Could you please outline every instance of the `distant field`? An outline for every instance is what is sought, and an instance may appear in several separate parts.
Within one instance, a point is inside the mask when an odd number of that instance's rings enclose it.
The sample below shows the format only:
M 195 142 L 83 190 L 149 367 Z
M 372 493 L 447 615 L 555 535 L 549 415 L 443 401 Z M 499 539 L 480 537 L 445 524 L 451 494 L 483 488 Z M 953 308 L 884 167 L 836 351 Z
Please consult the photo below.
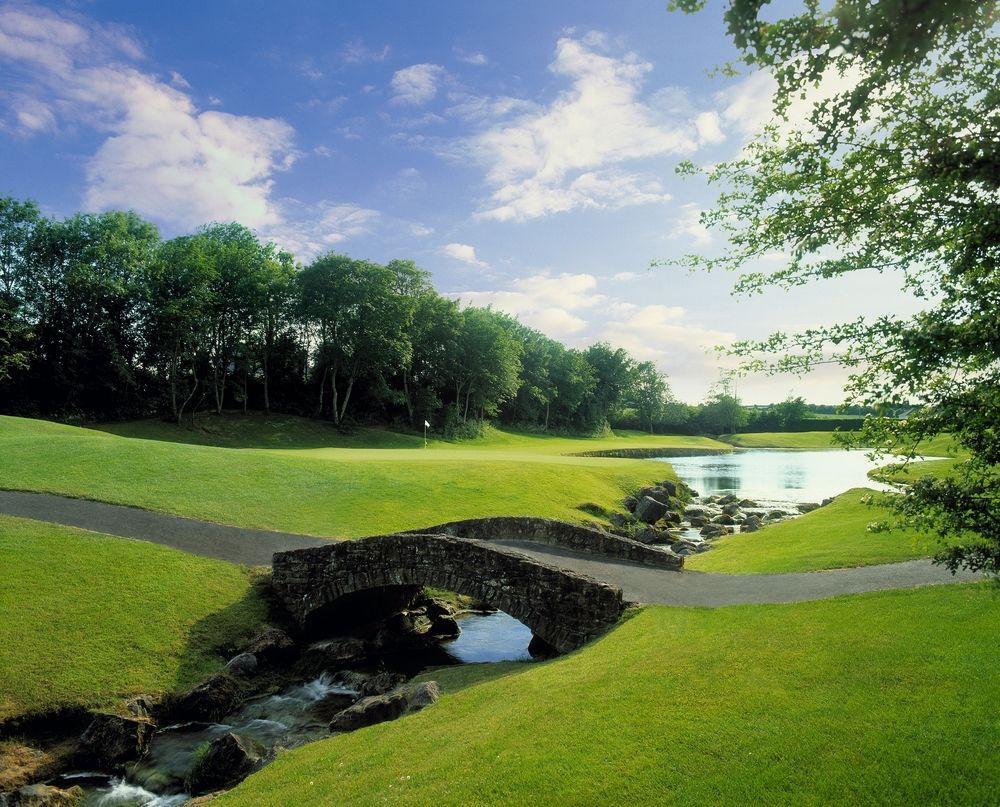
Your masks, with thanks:
M 493 681 L 483 669 L 440 673 L 448 692 L 438 704 L 418 714 L 291 750 L 218 801 L 219 807 L 265 807 L 294 804 L 492 805 L 537 803 L 542 793 L 547 804 L 987 804 L 995 801 L 1000 764 L 996 741 L 1000 728 L 1000 676 L 988 674 L 1000 667 L 1000 644 L 995 641 L 1000 615 L 1000 594 L 984 586 L 940 586 L 787 605 L 746 606 L 717 609 L 648 608 L 604 638 L 567 657 L 543 664 L 505 665 Z
M 830 504 L 801 517 L 766 527 L 757 532 L 733 535 L 717 540 L 709 551 L 686 558 L 685 567 L 701 571 L 736 573 L 776 573 L 843 568 L 901 561 L 933 554 L 935 543 L 932 537 L 909 531 L 883 533 L 869 532 L 866 526 L 888 515 L 884 509 L 863 504 L 862 497 L 873 492 L 857 487 L 842 494 Z
M 722 435 L 719 439 L 734 446 L 748 448 L 823 449 L 841 448 L 833 442 L 834 432 L 826 431 L 811 431 L 807 432 L 746 433 Z
M 201 558 L 150 544 L 0 515 L 0 711 L 0 719 L 67 705 L 108 706 L 130 694 L 163 692 L 192 686 L 219 668 L 222 660 L 214 650 L 220 644 L 233 642 L 253 631 L 265 617 L 265 606 L 252 587 L 249 571 L 230 564 Z
M 626 492 L 671 473 L 665 465 L 641 460 L 568 456 L 578 451 L 628 447 L 727 447 L 709 438 L 622 433 L 605 439 L 570 438 L 496 432 L 486 439 L 455 444 L 435 440 L 427 450 L 418 437 L 368 429 L 346 437 L 324 424 L 297 418 L 279 418 L 276 423 L 258 416 L 249 423 L 223 416 L 210 423 L 215 431 L 189 433 L 156 420 L 114 426 L 115 433 L 26 419 L 0 416 L 0 487 L 43 491 L 126 504 L 225 523 L 333 537 L 349 537 L 422 527 L 449 520 L 488 515 L 534 515 L 576 520 L 587 519 L 593 507 L 616 508 Z M 214 439 L 224 446 L 204 445 Z

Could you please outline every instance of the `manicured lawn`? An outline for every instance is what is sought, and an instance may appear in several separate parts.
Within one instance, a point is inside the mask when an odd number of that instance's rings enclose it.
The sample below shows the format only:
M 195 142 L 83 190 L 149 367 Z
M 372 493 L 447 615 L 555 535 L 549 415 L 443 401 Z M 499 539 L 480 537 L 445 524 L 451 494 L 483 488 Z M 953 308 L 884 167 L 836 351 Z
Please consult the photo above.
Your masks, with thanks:
M 932 537 L 909 531 L 869 532 L 866 526 L 887 516 L 885 509 L 864 504 L 862 498 L 871 491 L 857 487 L 838 496 L 832 503 L 801 517 L 766 527 L 757 532 L 730 536 L 717 540 L 709 551 L 688 558 L 685 563 L 686 568 L 704 571 L 734 573 L 760 573 L 806 571 L 860 566 L 901 561 L 933 554 L 935 543 Z
M 108 706 L 130 694 L 163 692 L 191 686 L 217 669 L 223 661 L 214 649 L 252 633 L 265 616 L 265 606 L 252 585 L 250 572 L 230 564 L 200 558 L 150 544 L 0 515 L 0 720 L 65 705 Z
M 664 465 L 642 460 L 569 456 L 574 452 L 612 447 L 726 447 L 708 438 L 649 436 L 636 433 L 598 439 L 550 437 L 498 432 L 486 439 L 462 444 L 433 443 L 431 448 L 397 446 L 397 441 L 413 446 L 413 436 L 374 431 L 347 438 L 353 447 L 343 445 L 341 435 L 323 425 L 300 420 L 283 426 L 285 442 L 298 448 L 225 448 L 156 439 L 142 439 L 28 419 L 0 417 L 0 487 L 43 491 L 132 505 L 226 523 L 334 537 L 350 537 L 427 526 L 453 519 L 494 515 L 535 515 L 577 520 L 590 518 L 585 506 L 618 507 L 625 492 L 669 474 Z M 259 444 L 266 425 L 246 430 L 246 439 L 223 418 L 219 422 L 229 444 Z M 147 436 L 168 429 L 169 436 L 184 434 L 167 425 L 142 422 L 134 430 Z M 325 447 L 316 435 L 330 436 Z M 128 434 L 127 424 L 115 429 Z
M 746 606 L 717 609 L 649 608 L 577 654 L 445 694 L 437 705 L 415 715 L 289 751 L 217 802 L 221 805 L 460 804 L 868 804 L 994 803 L 1000 772 L 1000 644 L 996 640 L 1000 595 L 994 587 L 980 585 L 933 587 L 790 605 Z
M 833 440 L 834 431 L 809 431 L 806 432 L 746 433 L 723 435 L 719 439 L 734 446 L 745 448 L 781 448 L 811 450 L 841 448 Z

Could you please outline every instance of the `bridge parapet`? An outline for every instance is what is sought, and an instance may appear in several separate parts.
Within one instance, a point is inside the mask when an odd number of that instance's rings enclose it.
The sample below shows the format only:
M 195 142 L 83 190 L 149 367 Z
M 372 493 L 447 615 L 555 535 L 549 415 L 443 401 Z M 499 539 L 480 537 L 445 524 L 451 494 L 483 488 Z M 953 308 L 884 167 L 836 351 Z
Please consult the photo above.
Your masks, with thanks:
M 400 534 L 359 539 L 275 554 L 273 561 L 273 585 L 285 606 L 303 628 L 314 623 L 340 603 L 351 608 L 352 596 L 363 592 L 431 586 L 458 592 L 489 603 L 524 623 L 541 639 L 560 652 L 571 651 L 607 631 L 620 619 L 624 606 L 621 589 L 592 578 L 537 561 L 519 553 L 481 541 L 439 534 Z

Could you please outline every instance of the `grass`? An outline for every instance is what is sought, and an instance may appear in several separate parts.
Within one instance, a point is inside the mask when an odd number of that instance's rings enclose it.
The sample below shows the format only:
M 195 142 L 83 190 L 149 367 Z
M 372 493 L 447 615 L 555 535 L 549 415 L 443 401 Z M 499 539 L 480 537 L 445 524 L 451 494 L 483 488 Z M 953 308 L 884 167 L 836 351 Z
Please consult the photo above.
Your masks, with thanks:
M 222 660 L 214 648 L 241 639 L 262 622 L 266 608 L 253 586 L 249 570 L 150 544 L 0 515 L 0 685 L 0 720 L 63 706 L 109 706 L 128 695 L 142 692 L 152 694 L 189 687 L 219 668 Z
M 758 532 L 733 535 L 717 540 L 710 551 L 686 558 L 686 568 L 702 571 L 733 573 L 778 573 L 843 568 L 901 561 L 931 555 L 934 548 L 934 538 L 910 531 L 868 532 L 867 525 L 888 515 L 884 508 L 866 505 L 862 499 L 873 491 L 855 488 L 840 495 L 831 503 L 801 517 L 771 525 Z
M 788 605 L 743 606 L 720 609 L 649 608 L 584 650 L 552 662 L 530 665 L 445 696 L 433 707 L 415 715 L 291 750 L 218 801 L 220 807 L 302 804 L 324 805 L 389 803 L 401 805 L 565 804 L 906 804 L 995 802 L 1000 767 L 1000 674 L 1000 644 L 995 641 L 1000 614 L 1000 596 L 995 588 L 978 585 L 923 588 Z
M 834 431 L 807 431 L 801 432 L 743 433 L 722 435 L 719 439 L 734 446 L 744 448 L 777 448 L 811 450 L 840 448 L 833 440 Z
M 348 437 L 308 420 L 281 418 L 277 429 L 260 416 L 251 424 L 216 419 L 219 435 L 195 433 L 189 442 L 178 442 L 187 433 L 168 424 L 147 421 L 116 426 L 116 433 L 20 418 L 0 417 L 0 488 L 42 491 L 131 505 L 225 523 L 333 537 L 350 537 L 428 526 L 448 520 L 491 515 L 534 515 L 584 521 L 593 510 L 618 507 L 624 493 L 670 473 L 664 465 L 641 460 L 569 456 L 577 451 L 627 447 L 726 447 L 708 438 L 660 436 L 625 433 L 595 440 L 497 432 L 484 439 L 455 445 L 435 440 L 427 450 L 411 436 L 370 430 Z M 285 447 L 259 448 L 266 441 L 279 442 Z M 215 438 L 229 447 L 200 444 Z M 176 440 L 149 439 L 155 434 L 168 435 Z

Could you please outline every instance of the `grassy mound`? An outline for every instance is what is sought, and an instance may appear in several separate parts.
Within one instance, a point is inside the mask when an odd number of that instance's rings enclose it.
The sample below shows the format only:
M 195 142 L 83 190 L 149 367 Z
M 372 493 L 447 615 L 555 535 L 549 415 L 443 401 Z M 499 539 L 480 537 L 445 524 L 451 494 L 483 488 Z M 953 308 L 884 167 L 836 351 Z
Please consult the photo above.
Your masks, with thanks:
M 733 573 L 762 573 L 808 571 L 851 567 L 893 562 L 928 556 L 934 552 L 934 542 L 931 537 L 910 531 L 897 531 L 886 533 L 868 532 L 867 525 L 888 515 L 883 508 L 865 504 L 861 499 L 872 491 L 858 487 L 838 496 L 832 503 L 801 517 L 769 526 L 758 532 L 733 535 L 717 540 L 708 552 L 686 558 L 685 567 L 701 571 Z
M 265 607 L 252 585 L 249 571 L 230 564 L 199 558 L 158 546 L 0 515 L 0 719 L 70 705 L 105 706 L 129 694 L 162 692 L 188 687 L 220 667 L 216 645 L 237 640 L 253 631 L 265 616 Z
M 572 804 L 893 803 L 991 803 L 1000 770 L 995 738 L 1000 730 L 997 624 L 1000 619 L 1000 595 L 987 586 L 945 586 L 778 606 L 745 606 L 721 609 L 649 608 L 585 650 L 551 663 L 531 665 L 445 696 L 435 707 L 401 720 L 340 736 L 288 752 L 217 802 L 221 805 L 354 804 Z
M 323 425 L 300 419 L 281 419 L 284 443 L 308 447 L 256 448 L 272 426 L 261 422 L 250 429 L 220 417 L 216 427 L 228 436 L 217 438 L 231 447 L 133 437 L 27 419 L 0 417 L 0 487 L 50 492 L 131 505 L 225 523 L 335 537 L 349 537 L 422 527 L 451 520 L 494 515 L 528 515 L 581 520 L 597 509 L 618 507 L 624 493 L 670 473 L 665 467 L 642 460 L 567 456 L 581 450 L 636 446 L 722 446 L 707 438 L 650 436 L 629 433 L 598 439 L 552 437 L 499 432 L 485 439 L 462 444 L 434 443 L 426 450 L 410 436 L 372 430 L 345 437 Z M 148 437 L 162 432 L 181 439 L 187 432 L 171 425 L 143 422 L 131 428 Z M 411 447 L 384 447 L 400 440 Z M 131 433 L 127 423 L 116 428 L 123 434 Z M 202 431 L 196 442 L 212 436 Z
M 719 439 L 736 447 L 747 448 L 776 448 L 810 450 L 833 449 L 841 448 L 833 441 L 834 432 L 828 431 L 808 431 L 801 432 L 743 433 L 722 435 Z

